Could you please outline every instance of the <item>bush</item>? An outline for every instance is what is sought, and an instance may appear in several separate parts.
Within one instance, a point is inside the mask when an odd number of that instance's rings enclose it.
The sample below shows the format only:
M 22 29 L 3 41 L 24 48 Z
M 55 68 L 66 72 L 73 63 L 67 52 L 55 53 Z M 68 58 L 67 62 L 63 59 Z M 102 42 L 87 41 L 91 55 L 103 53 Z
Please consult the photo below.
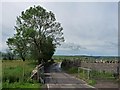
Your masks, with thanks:
M 68 73 L 69 73 L 73 74 L 78 72 L 78 68 L 76 67 L 72 67 L 68 69 Z

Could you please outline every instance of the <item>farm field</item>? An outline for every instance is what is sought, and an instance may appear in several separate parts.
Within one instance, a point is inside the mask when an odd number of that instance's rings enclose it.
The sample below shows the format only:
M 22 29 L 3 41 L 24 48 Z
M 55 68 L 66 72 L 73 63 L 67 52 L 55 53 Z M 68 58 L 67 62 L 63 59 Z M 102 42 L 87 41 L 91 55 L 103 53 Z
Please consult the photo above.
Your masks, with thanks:
M 40 88 L 41 86 L 41 84 L 36 81 L 30 80 L 31 73 L 34 68 L 35 68 L 36 64 L 34 61 L 29 61 L 27 60 L 23 62 L 22 60 L 6 60 L 2 61 L 2 87 L 5 88 Z
M 79 59 L 86 60 L 84 59 L 95 60 L 102 60 L 100 59 L 105 60 L 113 60 L 117 59 L 118 61 L 118 57 L 116 56 L 92 56 L 78 55 L 72 55 L 74 56 L 70 55 L 71 56 L 65 55 L 54 55 L 53 58 L 57 60 L 59 60 L 68 59 L 66 60 L 71 59 L 69 60 Z

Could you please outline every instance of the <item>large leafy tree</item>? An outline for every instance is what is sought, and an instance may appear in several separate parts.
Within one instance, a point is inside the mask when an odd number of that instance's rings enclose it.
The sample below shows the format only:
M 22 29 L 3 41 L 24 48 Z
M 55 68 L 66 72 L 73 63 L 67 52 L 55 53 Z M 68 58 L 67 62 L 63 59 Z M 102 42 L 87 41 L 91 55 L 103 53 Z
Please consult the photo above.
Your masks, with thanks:
M 59 44 L 64 41 L 63 32 L 63 28 L 62 28 L 60 23 L 56 21 L 55 16 L 51 11 L 48 11 L 43 8 L 40 6 L 33 6 L 35 7 L 31 7 L 25 11 L 22 12 L 20 16 L 17 17 L 17 22 L 15 27 L 16 31 L 16 33 L 14 37 L 8 39 L 8 43 L 9 47 L 13 47 L 11 49 L 18 52 L 21 58 L 25 57 L 24 58 L 23 60 L 25 59 L 26 53 L 27 52 L 31 53 L 35 59 L 37 59 L 40 64 L 42 62 L 40 61 L 47 62 L 47 60 L 51 59 L 51 58 L 54 53 L 55 49 L 57 45 L 61 45 Z
M 27 54 L 28 50 L 27 43 L 28 45 L 27 41 L 28 40 L 26 40 L 21 37 L 19 36 L 21 35 L 16 35 L 13 37 L 8 39 L 7 43 L 10 49 L 11 50 L 17 55 L 20 57 L 21 57 L 22 60 L 25 61 L 25 58 Z

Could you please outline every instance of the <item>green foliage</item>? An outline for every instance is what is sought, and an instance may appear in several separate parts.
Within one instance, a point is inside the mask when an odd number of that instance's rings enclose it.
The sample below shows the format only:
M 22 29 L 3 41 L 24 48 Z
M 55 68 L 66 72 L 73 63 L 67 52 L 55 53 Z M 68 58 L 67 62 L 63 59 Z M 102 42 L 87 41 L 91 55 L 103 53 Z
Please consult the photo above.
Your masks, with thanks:
M 3 61 L 2 66 L 2 70 L 3 68 L 2 73 L 2 78 L 3 84 L 3 88 L 14 88 L 23 87 L 27 88 L 27 84 L 28 86 L 28 88 L 37 87 L 38 85 L 37 83 L 39 82 L 31 81 L 30 83 L 29 79 L 31 75 L 31 73 L 33 69 L 34 68 L 35 68 L 36 63 L 31 61 L 25 60 L 27 61 L 23 62 L 19 60 L 11 60 L 13 61 L 5 60 L 7 61 Z M 24 77 L 23 74 L 23 67 L 24 69 Z M 24 82 L 23 80 L 24 78 Z
M 17 53 L 23 60 L 24 62 L 25 60 L 26 54 L 30 54 L 33 59 L 37 59 L 39 63 L 43 62 L 47 62 L 51 58 L 54 53 L 55 49 L 58 44 L 59 46 L 61 42 L 64 42 L 63 31 L 62 33 L 63 28 L 62 28 L 60 23 L 56 21 L 55 16 L 51 11 L 47 12 L 45 9 L 40 6 L 33 6 L 35 7 L 31 7 L 25 11 L 22 12 L 21 15 L 17 17 L 15 29 L 16 30 L 16 34 L 11 38 L 9 38 L 7 42 L 10 49 Z
M 109 80 L 114 80 L 116 78 L 114 78 L 112 73 L 103 71 L 99 72 L 101 71 L 92 70 L 90 73 L 90 77 L 96 79 L 101 79 L 106 80 L 104 79 Z
M 78 72 L 78 68 L 76 67 L 72 67 L 68 69 L 68 73 L 73 74 Z
M 87 82 L 87 83 L 91 85 L 95 85 L 96 84 L 96 80 L 115 80 L 114 75 L 113 77 L 113 73 L 102 71 L 91 70 L 89 76 L 88 75 L 88 71 L 86 70 L 82 70 L 84 69 L 79 68 L 79 75 L 78 72 L 78 67 L 70 65 L 72 63 L 70 61 L 72 60 L 63 60 L 62 65 L 62 69 L 66 71 L 66 72 L 74 75 L 81 79 L 82 79 Z M 69 64 L 66 63 L 67 61 L 68 63 Z
M 62 62 L 64 60 L 60 60 L 56 59 L 58 60 L 54 60 L 54 62 L 59 63 L 57 62 Z
M 12 83 L 6 82 L 3 83 L 3 88 L 40 88 L 41 86 L 41 84 L 39 83 L 29 83 L 17 82 Z
M 22 72 L 21 74 L 22 70 L 22 67 L 10 67 L 8 68 L 4 68 L 3 71 L 4 69 L 3 77 L 3 81 L 7 81 L 7 79 L 10 83 L 15 82 L 17 81 L 18 83 L 20 79 L 22 76 Z
M 85 70 L 83 75 L 83 70 L 81 68 L 79 72 L 79 77 L 78 78 L 85 80 L 88 84 L 93 86 L 94 85 L 96 84 L 96 80 L 92 79 L 88 79 L 87 72 L 85 72 Z M 63 69 L 68 73 L 70 74 L 74 74 L 74 75 L 78 76 L 78 68 L 77 67 L 73 67 L 69 68 L 64 67 Z
M 78 68 L 76 67 L 70 67 L 63 64 L 62 65 L 62 69 L 66 71 L 68 73 L 73 74 L 78 73 Z
M 77 60 L 75 59 L 84 60 L 95 61 L 97 58 L 98 61 L 102 59 L 102 60 L 107 61 L 119 60 L 118 59 L 118 57 L 116 56 L 90 56 L 78 55 L 72 56 L 58 55 L 54 55 L 53 58 L 57 60 L 60 60 L 58 59 L 62 60 L 66 59 L 67 60 Z
M 6 53 L 1 52 L 1 59 L 4 60 L 11 60 L 15 59 L 15 55 L 12 53 L 14 52 L 12 52 L 8 49 L 6 49 Z
M 7 43 L 10 49 L 16 54 L 21 57 L 22 60 L 25 61 L 26 54 L 28 53 L 27 43 L 27 39 L 26 39 L 23 37 L 21 35 L 18 31 L 15 36 L 14 34 L 14 37 L 10 38 L 9 37 Z
M 88 84 L 93 86 L 97 83 L 96 80 L 92 79 L 91 80 L 87 80 L 87 82 Z

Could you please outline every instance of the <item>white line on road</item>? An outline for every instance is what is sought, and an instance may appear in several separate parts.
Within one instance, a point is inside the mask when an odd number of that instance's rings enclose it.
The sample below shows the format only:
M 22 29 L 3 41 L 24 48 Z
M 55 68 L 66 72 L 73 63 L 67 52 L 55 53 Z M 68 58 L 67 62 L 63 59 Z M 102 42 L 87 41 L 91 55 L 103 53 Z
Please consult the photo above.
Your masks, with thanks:
M 47 86 L 48 90 L 49 90 L 49 84 L 47 84 Z
M 94 87 L 93 87 L 87 84 L 47 84 L 47 86 L 48 90 L 51 88 L 56 88 L 54 87 L 56 86 L 61 86 L 57 88 L 62 88 L 62 86 L 69 86 L 73 86 L 73 88 L 75 88 L 74 85 L 82 85 L 89 86 L 87 88 L 91 87 L 92 88 L 96 88 Z M 67 88 L 69 87 L 65 87 L 63 88 Z M 51 87 L 50 88 L 50 86 L 51 86 Z M 53 86 L 53 87 L 52 87 L 52 86 Z M 72 87 L 71 87 L 71 88 L 72 88 Z

